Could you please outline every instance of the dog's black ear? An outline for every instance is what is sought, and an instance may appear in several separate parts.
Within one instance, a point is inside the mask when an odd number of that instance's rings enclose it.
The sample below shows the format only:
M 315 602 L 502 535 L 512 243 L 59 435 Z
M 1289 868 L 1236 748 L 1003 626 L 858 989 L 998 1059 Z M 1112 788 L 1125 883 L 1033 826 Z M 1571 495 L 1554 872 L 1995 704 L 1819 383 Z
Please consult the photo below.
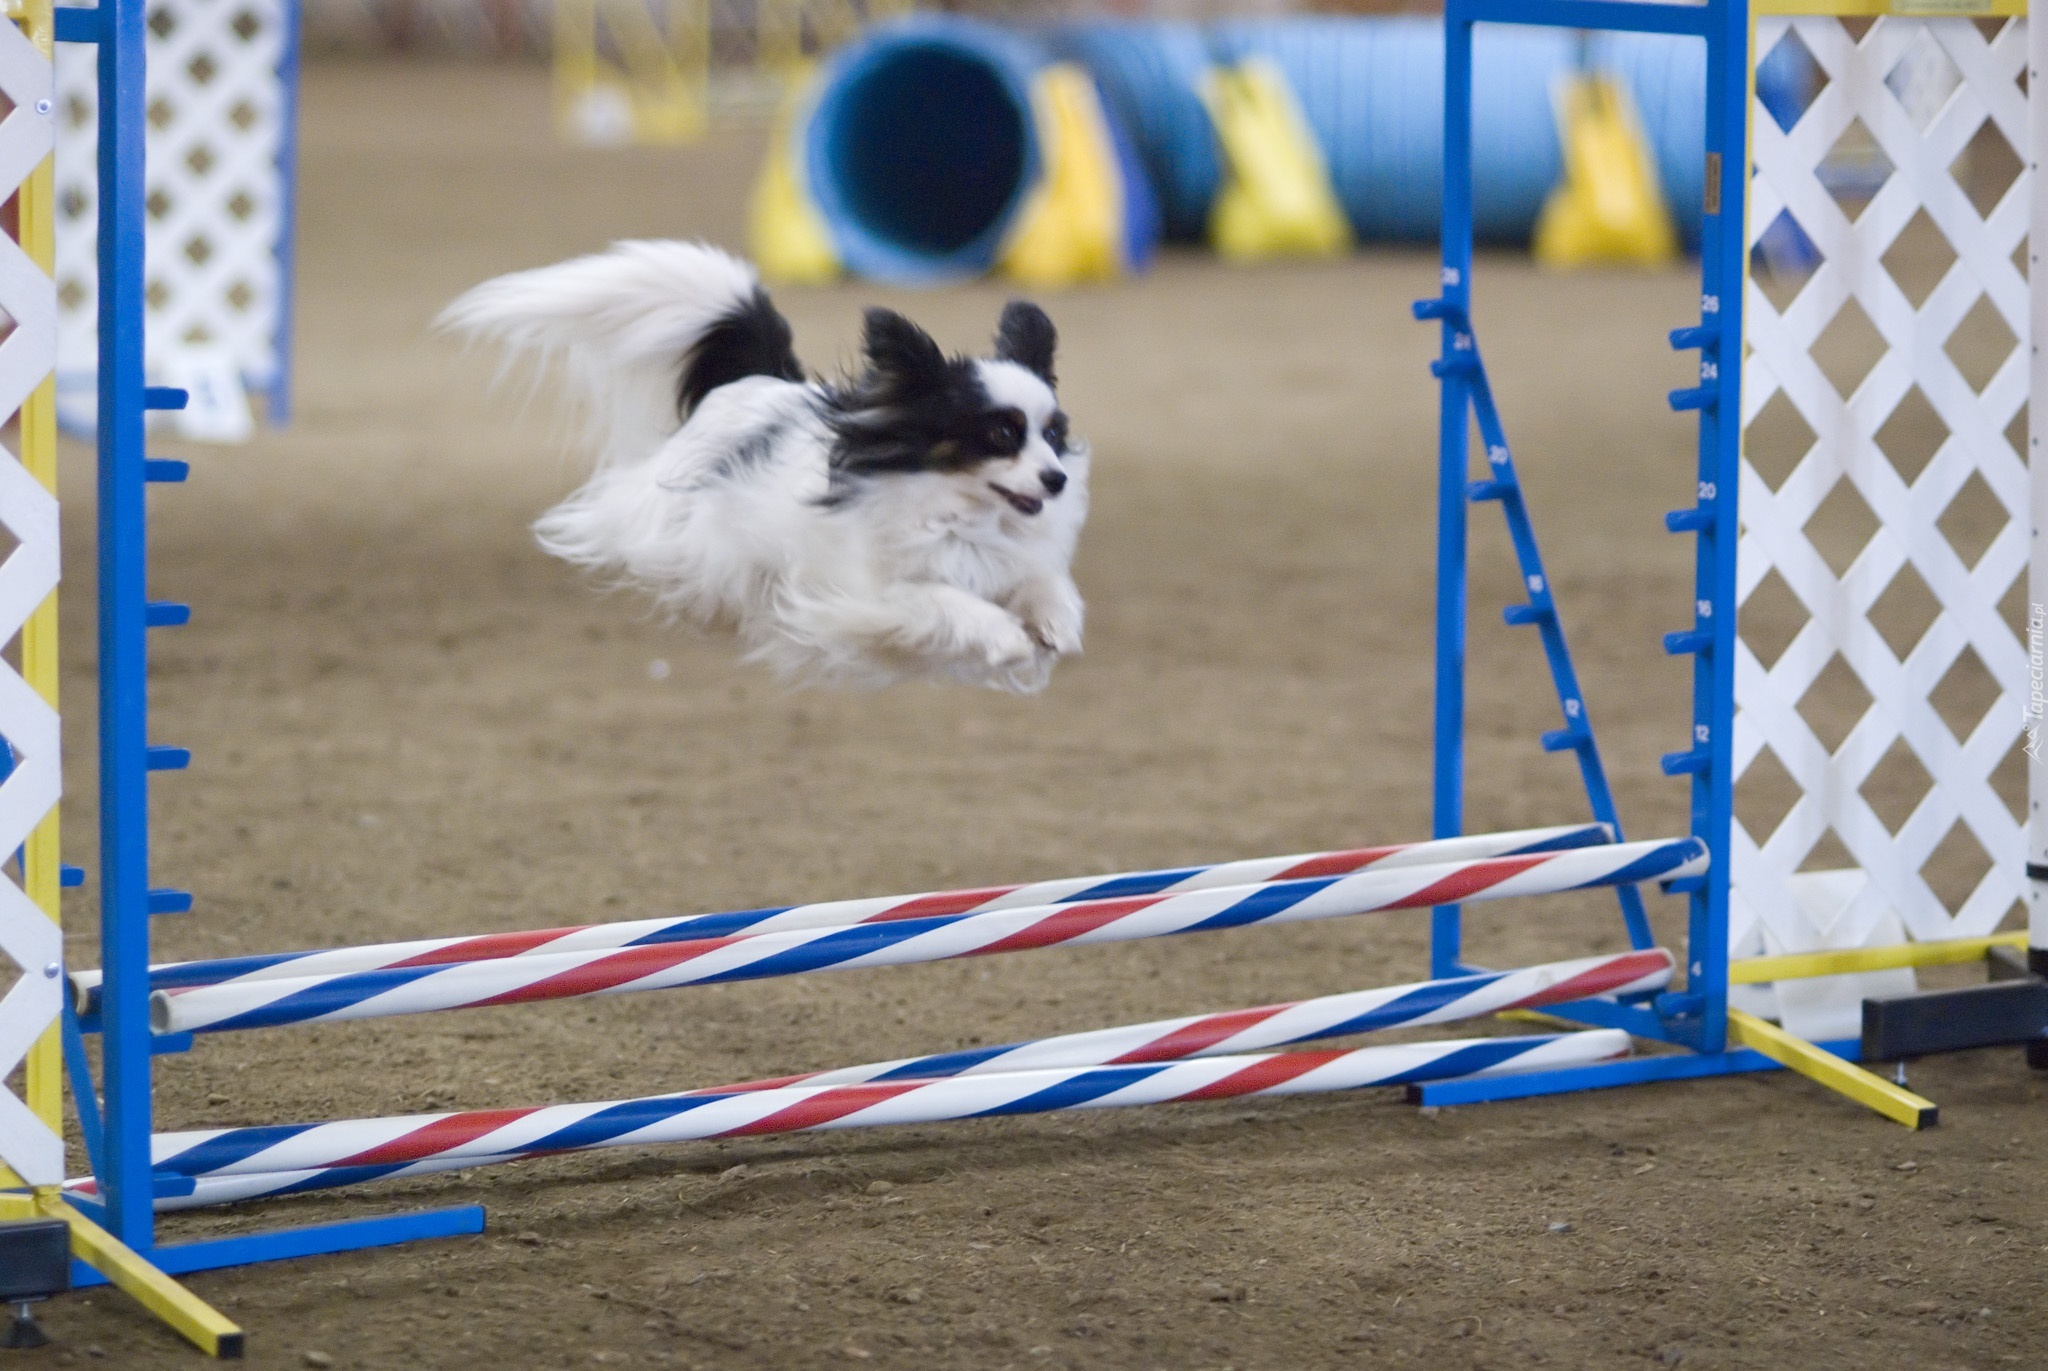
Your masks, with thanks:
M 1024 366 L 1050 385 L 1055 383 L 1053 366 L 1057 335 L 1053 323 L 1043 310 L 1033 303 L 1022 300 L 1009 302 L 1000 319 L 996 340 L 996 358 Z
M 869 308 L 864 315 L 864 352 L 873 371 L 895 383 L 917 389 L 944 384 L 947 374 L 946 358 L 934 339 L 905 316 L 884 308 Z

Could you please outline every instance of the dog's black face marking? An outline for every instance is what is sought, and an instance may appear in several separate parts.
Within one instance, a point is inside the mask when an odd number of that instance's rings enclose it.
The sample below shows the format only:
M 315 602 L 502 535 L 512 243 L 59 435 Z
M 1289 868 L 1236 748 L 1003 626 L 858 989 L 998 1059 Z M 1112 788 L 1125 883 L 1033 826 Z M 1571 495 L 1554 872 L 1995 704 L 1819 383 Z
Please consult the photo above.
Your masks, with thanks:
M 1053 367 L 1057 336 L 1054 325 L 1042 309 L 1028 301 L 1012 301 L 1005 308 L 999 322 L 994 355 L 998 360 L 1011 361 L 1031 371 L 1051 386 L 1056 384 Z
M 835 506 L 851 498 L 858 478 L 889 473 L 965 471 L 990 461 L 1015 459 L 1030 438 L 1027 416 L 1015 407 L 996 405 L 983 386 L 973 360 L 946 357 L 933 339 L 909 319 L 886 309 L 870 309 L 865 318 L 866 371 L 855 380 L 829 391 L 823 411 L 835 437 L 831 460 L 833 481 L 824 503 Z M 1020 501 L 1042 506 L 1042 500 L 1003 494 L 1023 511 Z
M 982 437 L 985 454 L 989 457 L 1013 457 L 1023 449 L 1027 440 L 1027 421 L 1025 415 L 1015 408 L 1005 407 L 993 411 L 985 416 Z
M 1045 440 L 1057 455 L 1064 457 L 1069 453 L 1069 422 L 1065 412 L 1056 410 L 1049 421 L 1043 433 Z
M 757 287 L 748 301 L 713 324 L 692 349 L 684 366 L 678 389 L 678 414 L 686 419 L 709 393 L 722 386 L 757 374 L 800 383 L 806 378 L 793 350 L 792 328 L 777 311 L 765 291 Z

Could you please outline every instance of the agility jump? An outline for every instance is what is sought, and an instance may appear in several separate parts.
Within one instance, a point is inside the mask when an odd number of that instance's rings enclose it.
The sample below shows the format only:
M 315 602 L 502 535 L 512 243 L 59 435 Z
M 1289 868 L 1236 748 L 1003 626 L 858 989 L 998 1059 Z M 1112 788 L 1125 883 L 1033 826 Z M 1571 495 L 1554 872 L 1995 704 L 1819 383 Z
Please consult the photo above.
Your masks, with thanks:
M 147 941 L 151 913 L 186 906 L 191 897 L 151 885 L 148 776 L 190 759 L 149 739 L 146 630 L 180 620 L 147 598 L 143 490 L 184 473 L 143 453 L 143 411 L 178 403 L 143 381 L 141 3 L 107 0 L 63 23 L 60 37 L 101 43 L 100 300 L 99 526 L 102 977 L 72 986 L 104 1044 L 105 1116 L 76 1033 L 71 1068 L 94 1176 L 68 1188 L 77 1209 L 164 1270 L 183 1271 L 481 1230 L 475 1205 L 186 1245 L 157 1245 L 154 1210 L 608 1145 L 1401 1082 L 1423 1103 L 1452 1103 L 1793 1066 L 1905 1123 L 1930 1123 L 1934 1106 L 1853 1066 L 1854 1042 L 1827 1053 L 1728 1005 L 1735 938 L 1755 931 L 1732 873 L 1773 862 L 1734 823 L 1734 782 L 1753 751 L 1737 730 L 1740 504 L 1751 492 L 1742 450 L 1751 220 L 1749 53 L 1758 22 L 1739 0 L 1689 4 L 1592 0 L 1449 0 L 1442 293 L 1417 311 L 1441 325 L 1442 412 L 1435 824 L 1440 840 L 1471 845 L 1274 859 L 1144 875 L 1155 884 L 1105 892 L 1103 879 L 685 918 L 152 968 Z M 1663 646 L 1695 662 L 1691 734 L 1663 766 L 1692 785 L 1691 835 L 1649 844 L 1624 842 L 1501 416 L 1493 402 L 1475 328 L 1470 170 L 1472 27 L 1480 21 L 1686 34 L 1704 41 L 1708 56 L 1701 312 L 1672 342 L 1700 352 L 1699 382 L 1671 399 L 1699 416 L 1697 499 L 1666 522 L 1699 542 L 1694 602 Z M 283 1004 L 277 1022 L 446 1008 L 842 965 L 899 962 L 1414 907 L 1432 907 L 1432 978 L 1410 986 L 995 1048 L 974 1062 L 950 1054 L 645 1100 L 154 1135 L 152 1057 L 190 1045 L 177 1028 L 224 1029 Z M 1576 755 L 1596 827 L 1471 839 L 1462 834 L 1467 519 L 1471 502 L 1498 504 L 1509 522 L 1528 598 L 1507 615 L 1540 631 L 1562 718 L 1543 746 Z M 1610 885 L 1634 949 L 1620 957 L 1492 973 L 1465 963 L 1458 908 L 1464 899 Z M 1590 1032 L 1299 1053 L 1264 1051 L 1341 1032 L 1533 1008 Z M 1987 39 L 1969 20 L 1884 19 L 1857 42 L 1824 46 L 1829 62 L 1876 61 L 1899 41 L 1885 26 L 1922 25 L 1961 56 L 1967 83 L 2014 84 L 2023 19 Z M 1673 959 L 1652 946 L 1634 883 L 1656 878 L 1692 902 L 1682 985 L 1673 986 Z M 1807 966 L 1774 961 L 1772 975 L 1833 974 L 1899 956 L 1921 963 L 1955 959 L 1938 938 L 1900 951 L 1837 949 Z M 165 1296 L 159 1310 L 202 1345 L 225 1349 L 224 1322 Z M 1465 433 L 1477 418 L 1490 477 L 1470 483 Z M 30 1095 L 51 1098 L 48 1043 L 31 1062 Z M 2015 88 L 1996 92 L 2001 128 L 2029 109 Z M 1997 869 L 2018 889 L 2021 853 L 2000 840 Z M 1769 697 L 1745 674 L 1741 707 L 1762 713 Z M 1809 794 L 1855 794 L 1818 767 Z M 1883 83 L 1835 80 L 1824 100 Z M 0 906 L 24 938 L 47 932 Z M 1782 329 L 1756 350 L 1789 357 Z M 55 874 L 32 850 L 31 886 Z M 1632 1038 L 1669 1050 L 1622 1056 Z M 1930 767 L 1939 786 L 1978 784 Z M 10 715 L 9 738 L 41 736 Z

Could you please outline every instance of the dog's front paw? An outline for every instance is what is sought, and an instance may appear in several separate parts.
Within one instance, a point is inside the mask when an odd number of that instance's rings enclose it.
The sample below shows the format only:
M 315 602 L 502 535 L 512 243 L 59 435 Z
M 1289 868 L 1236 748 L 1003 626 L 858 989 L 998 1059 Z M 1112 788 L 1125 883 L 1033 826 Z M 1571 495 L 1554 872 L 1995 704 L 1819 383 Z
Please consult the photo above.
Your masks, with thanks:
M 1033 633 L 1022 623 L 1007 613 L 998 612 L 981 627 L 978 646 L 986 666 L 995 671 L 1010 671 L 1030 664 L 1040 653 L 1040 646 Z
M 1072 655 L 1081 652 L 1085 610 L 1077 591 L 1069 584 L 1029 597 L 1017 610 L 1026 630 L 1038 645 L 1046 651 L 1059 656 Z

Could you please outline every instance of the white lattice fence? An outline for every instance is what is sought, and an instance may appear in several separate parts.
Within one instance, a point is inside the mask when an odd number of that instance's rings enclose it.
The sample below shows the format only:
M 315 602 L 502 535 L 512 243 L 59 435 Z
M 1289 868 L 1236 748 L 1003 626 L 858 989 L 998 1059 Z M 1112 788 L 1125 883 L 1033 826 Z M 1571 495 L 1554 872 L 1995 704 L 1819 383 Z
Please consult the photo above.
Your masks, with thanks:
M 1817 93 L 1787 129 L 1759 104 L 1752 114 L 1754 164 L 1749 234 L 1798 243 L 1800 274 L 1789 280 L 1754 263 L 1746 294 L 1745 443 L 1738 581 L 1745 623 L 1736 669 L 1733 949 L 1737 954 L 1863 944 L 1894 910 L 1914 939 L 1977 935 L 1995 928 L 2022 895 L 2022 825 L 1993 775 L 2014 768 L 2027 663 L 2007 603 L 2028 566 L 2028 473 L 2022 456 L 2030 300 L 2021 258 L 2029 214 L 2025 21 L 1885 18 L 1850 29 L 1840 19 L 1764 17 L 1756 22 L 1759 59 L 1783 42 L 1803 43 L 1819 72 Z M 1838 917 L 1816 914 L 1795 873 L 1850 865 L 1868 874 Z M 1763 631 L 1803 620 L 1790 636 Z M 1775 442 L 1783 461 L 1759 455 Z
M 0 521 L 13 545 L 0 562 L 0 643 L 14 643 L 56 588 L 59 570 L 57 501 L 49 489 L 24 464 L 26 435 L 39 429 L 21 412 L 30 395 L 52 372 L 56 349 L 56 295 L 51 279 L 13 237 L 0 236 L 0 418 L 18 417 L 8 430 L 11 450 L 0 450 Z M 61 936 L 52 911 L 45 912 L 8 870 L 0 875 L 0 945 L 12 983 L 0 999 L 0 1080 L 9 1079 L 61 1014 Z M 0 656 L 0 731 L 12 766 L 0 783 L 0 853 L 16 852 L 53 811 L 61 788 L 57 712 Z M 54 120 L 51 63 L 13 22 L 0 22 L 0 88 L 7 110 L 0 122 L 0 198 L 16 196 L 52 149 Z M 0 1087 L 0 1160 L 32 1184 L 57 1184 L 64 1176 L 63 1146 L 53 1117 L 46 1118 L 10 1090 Z
M 286 93 L 278 72 L 286 44 L 284 0 L 159 0 L 149 8 L 146 255 L 147 271 L 146 355 L 153 374 L 182 348 L 209 343 L 226 348 L 251 386 L 269 386 L 280 370 L 279 331 L 287 286 L 279 263 L 288 194 L 280 169 Z M 57 274 L 61 315 L 59 370 L 67 391 L 96 369 L 96 52 L 90 45 L 62 45 L 57 56 L 58 136 Z

